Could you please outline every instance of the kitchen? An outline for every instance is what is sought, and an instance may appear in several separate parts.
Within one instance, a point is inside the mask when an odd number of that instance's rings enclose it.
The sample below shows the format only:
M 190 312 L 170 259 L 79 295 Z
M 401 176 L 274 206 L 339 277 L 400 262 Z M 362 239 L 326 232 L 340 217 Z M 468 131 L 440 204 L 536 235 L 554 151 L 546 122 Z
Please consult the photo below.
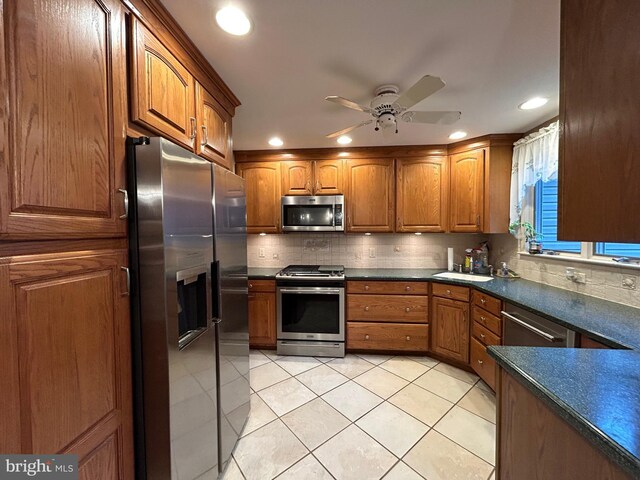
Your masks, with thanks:
M 153 0 L 9 0 L 1 5 L 2 152 L 0 158 L 0 294 L 4 308 L 0 329 L 0 456 L 74 462 L 77 478 L 257 478 L 417 479 L 640 478 L 640 379 L 638 375 L 640 331 L 638 162 L 637 54 L 639 6 L 629 0 L 584 3 L 573 0 L 461 2 L 260 2 Z

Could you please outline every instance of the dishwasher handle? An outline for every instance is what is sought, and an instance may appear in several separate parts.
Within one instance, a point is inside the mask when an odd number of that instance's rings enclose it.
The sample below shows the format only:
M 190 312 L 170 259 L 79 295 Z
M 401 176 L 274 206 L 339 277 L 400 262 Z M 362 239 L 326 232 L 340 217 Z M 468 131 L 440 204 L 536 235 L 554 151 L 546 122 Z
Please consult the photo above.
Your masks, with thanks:
M 514 322 L 550 342 L 561 342 L 565 339 L 558 337 L 554 336 L 537 328 L 534 326 L 524 321 L 517 318 L 511 314 L 504 311 L 501 311 L 502 316 L 507 319 Z

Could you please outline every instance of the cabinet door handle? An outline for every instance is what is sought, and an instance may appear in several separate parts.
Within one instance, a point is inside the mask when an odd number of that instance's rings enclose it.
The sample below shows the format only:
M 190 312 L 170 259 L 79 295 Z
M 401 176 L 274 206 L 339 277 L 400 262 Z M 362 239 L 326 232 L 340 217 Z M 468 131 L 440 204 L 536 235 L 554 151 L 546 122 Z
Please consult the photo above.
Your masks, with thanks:
M 129 296 L 130 294 L 130 284 L 131 286 L 130 279 L 130 270 L 129 268 L 125 266 L 121 266 L 120 269 L 125 272 L 126 276 L 126 292 L 121 295 L 125 296 Z
M 450 295 L 452 294 L 452 291 L 449 289 L 447 289 L 446 292 L 449 296 Z
M 250 289 L 253 288 L 253 284 L 251 283 L 249 283 L 249 287 Z
M 125 189 L 120 188 L 119 187 L 118 192 L 123 194 L 124 206 L 124 213 L 118 217 L 121 219 L 125 219 L 128 218 L 129 210 L 129 202 L 128 191 Z
M 249 294 L 248 297 L 248 299 L 253 299 L 255 298 L 255 294 Z
M 487 321 L 485 320 L 487 319 L 483 316 L 480 316 L 480 320 L 483 322 Z
M 208 130 L 206 125 L 202 125 L 203 139 L 201 143 L 201 146 L 206 146 L 208 142 Z
M 352 226 L 351 216 L 348 216 L 348 225 L 350 229 Z
M 480 215 L 477 215 L 476 220 L 476 226 L 479 227 L 480 227 Z
M 196 136 L 196 121 L 195 117 L 189 117 L 191 129 L 190 140 L 194 140 Z
M 483 340 L 485 338 L 485 334 L 481 333 L 480 332 L 480 336 Z
M 321 185 L 320 181 L 317 181 L 316 184 L 316 191 L 320 192 L 322 188 Z
M 306 190 L 310 192 L 311 192 L 312 187 L 311 186 L 311 181 L 309 180 L 306 185 Z
M 405 309 L 405 313 L 406 311 L 407 313 L 411 311 L 411 308 L 410 307 L 406 307 Z

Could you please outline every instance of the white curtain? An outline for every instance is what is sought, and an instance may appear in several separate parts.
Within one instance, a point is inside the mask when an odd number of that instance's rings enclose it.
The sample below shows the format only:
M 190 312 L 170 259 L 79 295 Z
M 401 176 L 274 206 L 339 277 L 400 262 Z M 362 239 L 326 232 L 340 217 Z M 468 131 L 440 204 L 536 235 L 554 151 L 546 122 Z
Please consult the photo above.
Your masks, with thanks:
M 558 158 L 559 140 L 558 123 L 557 121 L 515 142 L 513 153 L 511 180 L 510 205 L 510 222 L 533 221 L 533 201 L 532 188 L 540 179 L 544 182 L 557 178 L 558 168 Z

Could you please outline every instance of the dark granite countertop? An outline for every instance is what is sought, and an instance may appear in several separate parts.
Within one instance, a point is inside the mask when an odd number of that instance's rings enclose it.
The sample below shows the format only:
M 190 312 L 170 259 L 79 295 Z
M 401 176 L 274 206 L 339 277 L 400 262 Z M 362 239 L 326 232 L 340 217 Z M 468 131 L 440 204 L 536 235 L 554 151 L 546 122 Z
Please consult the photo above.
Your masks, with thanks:
M 640 352 L 627 350 L 585 349 L 491 346 L 487 351 L 508 372 L 516 378 L 561 417 L 635 478 L 640 478 Z
M 274 279 L 276 274 L 282 269 L 280 268 L 259 268 L 250 267 L 248 270 L 248 279 Z

